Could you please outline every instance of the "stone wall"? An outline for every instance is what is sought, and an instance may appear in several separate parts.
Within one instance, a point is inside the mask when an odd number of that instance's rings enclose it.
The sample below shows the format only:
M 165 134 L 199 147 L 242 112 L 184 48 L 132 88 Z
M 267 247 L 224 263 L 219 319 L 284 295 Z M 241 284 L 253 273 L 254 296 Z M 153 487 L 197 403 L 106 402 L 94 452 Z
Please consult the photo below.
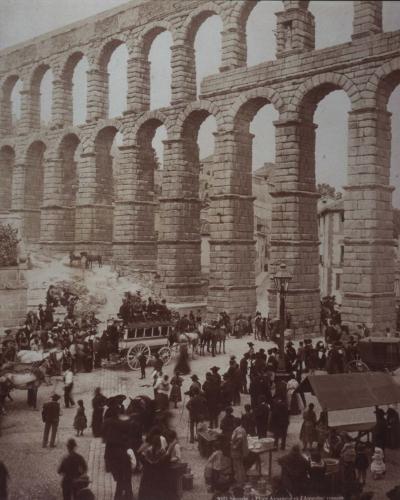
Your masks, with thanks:
M 6 329 L 15 327 L 23 324 L 26 318 L 27 306 L 27 282 L 25 281 L 24 270 L 19 267 L 9 267 L 5 268 L 0 268 L 0 334 Z
M 246 64 L 246 21 L 256 1 L 198 0 L 175 1 L 154 0 L 141 3 L 137 1 L 0 52 L 1 111 L 0 116 L 1 165 L 12 159 L 11 212 L 24 220 L 25 237 L 48 246 L 92 250 L 134 265 L 158 269 L 160 289 L 170 302 L 196 302 L 202 298 L 198 180 L 197 132 L 204 118 L 213 114 L 217 123 L 214 160 L 215 180 L 210 198 L 211 265 L 208 292 L 208 311 L 211 316 L 220 311 L 254 313 L 256 305 L 254 260 L 253 201 L 251 189 L 251 120 L 263 105 L 271 103 L 280 114 L 276 124 L 276 159 L 271 230 L 271 273 L 283 259 L 294 276 L 287 303 L 298 329 L 319 327 L 319 308 L 317 201 L 315 182 L 315 127 L 312 116 L 319 101 L 333 90 L 343 89 L 350 99 L 349 130 L 348 184 L 345 196 L 345 256 L 343 272 L 343 318 L 351 325 L 364 321 L 370 328 L 394 326 L 394 248 L 392 225 L 392 188 L 389 184 L 390 124 L 387 102 L 395 86 L 400 82 L 400 32 L 382 33 L 382 2 L 354 1 L 353 41 L 314 51 L 315 24 L 306 0 L 283 0 L 283 10 L 277 14 L 277 59 L 248 68 Z M 148 55 L 153 39 L 166 29 L 172 34 L 172 105 L 150 112 L 150 84 Z M 200 97 L 196 99 L 194 36 L 202 22 L 215 13 L 223 22 L 220 72 L 202 81 Z M 114 48 L 125 42 L 129 52 L 127 111 L 120 118 L 108 120 L 108 84 L 107 63 Z M 148 215 L 155 209 L 150 194 L 151 137 L 161 123 L 167 129 L 164 158 L 165 179 L 160 200 L 160 230 L 157 243 L 148 226 Z M 72 128 L 71 80 L 74 66 L 84 54 L 89 61 L 87 123 Z M 98 197 L 111 184 L 98 155 L 111 130 L 121 132 L 124 138 L 115 182 L 121 186 L 112 196 Z M 75 200 L 60 199 L 62 171 L 66 157 L 62 145 L 68 135 L 80 150 L 76 167 L 79 180 Z M 39 121 L 39 89 L 41 78 L 48 67 L 54 75 L 52 122 L 44 128 Z M 16 130 L 11 128 L 10 92 L 19 77 L 23 83 L 21 118 Z M 70 230 L 56 231 L 67 212 L 69 228 L 74 217 L 74 242 Z M 36 181 L 34 193 L 30 181 L 34 174 Z M 270 290 L 271 302 L 275 304 L 275 292 Z

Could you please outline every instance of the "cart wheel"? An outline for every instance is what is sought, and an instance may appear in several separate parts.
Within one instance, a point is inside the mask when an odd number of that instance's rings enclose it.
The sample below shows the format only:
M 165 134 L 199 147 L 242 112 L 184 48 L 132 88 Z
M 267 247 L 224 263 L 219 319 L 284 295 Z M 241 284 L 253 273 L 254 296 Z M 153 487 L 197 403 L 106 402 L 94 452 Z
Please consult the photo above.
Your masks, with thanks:
M 158 354 L 163 363 L 163 365 L 168 365 L 171 359 L 172 355 L 171 350 L 168 346 L 164 346 L 158 350 Z
M 360 360 L 354 360 L 347 364 L 347 372 L 354 373 L 362 373 L 370 371 L 369 367 L 362 361 Z
M 139 362 L 138 358 L 142 353 L 146 356 L 147 360 L 149 359 L 150 355 L 150 349 L 146 344 L 142 343 L 138 343 L 129 348 L 126 359 L 127 359 L 127 363 L 130 369 L 134 370 L 139 368 Z

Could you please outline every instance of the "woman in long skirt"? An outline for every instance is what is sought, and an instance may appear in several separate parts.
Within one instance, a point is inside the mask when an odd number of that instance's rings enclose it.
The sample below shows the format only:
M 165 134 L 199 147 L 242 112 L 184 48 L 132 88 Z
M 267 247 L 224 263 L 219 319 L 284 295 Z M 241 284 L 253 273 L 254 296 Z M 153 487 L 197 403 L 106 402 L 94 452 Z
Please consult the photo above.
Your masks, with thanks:
M 103 423 L 103 417 L 104 407 L 106 403 L 107 399 L 101 392 L 100 386 L 95 389 L 95 394 L 92 400 L 92 406 L 93 410 L 92 417 L 92 431 L 94 437 L 101 437 L 101 431 Z
M 173 404 L 174 402 L 174 407 L 177 408 L 177 403 L 182 401 L 181 387 L 183 382 L 183 378 L 179 376 L 179 371 L 176 371 L 174 376 L 170 379 L 171 389 L 169 399 Z

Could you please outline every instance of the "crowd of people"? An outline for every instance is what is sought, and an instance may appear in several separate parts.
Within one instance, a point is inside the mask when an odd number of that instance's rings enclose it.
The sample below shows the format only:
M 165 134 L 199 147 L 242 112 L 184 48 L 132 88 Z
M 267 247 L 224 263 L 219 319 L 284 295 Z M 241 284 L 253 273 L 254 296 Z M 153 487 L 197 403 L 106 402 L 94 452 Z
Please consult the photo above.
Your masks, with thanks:
M 166 300 L 162 299 L 159 303 L 158 299 L 150 297 L 146 300 L 142 298 L 141 291 L 137 291 L 136 294 L 130 292 L 126 292 L 119 310 L 118 315 L 123 321 L 124 325 L 128 325 L 134 323 L 157 321 L 170 321 L 172 318 L 172 312 L 167 306 Z
M 386 470 L 385 455 L 387 448 L 400 448 L 400 426 L 398 412 L 393 406 L 385 412 L 377 407 L 372 446 L 329 428 L 326 411 L 317 413 L 312 403 L 307 405 L 301 386 L 304 374 L 314 374 L 318 369 L 330 373 L 343 373 L 347 364 L 359 357 L 357 340 L 370 334 L 362 324 L 357 335 L 351 335 L 338 316 L 326 322 L 325 341 L 302 340 L 296 348 L 293 342 L 286 342 L 283 357 L 277 348 L 255 350 L 253 341 L 247 342 L 248 349 L 239 360 L 234 356 L 230 356 L 228 369 L 222 375 L 220 367 L 214 366 L 201 377 L 192 374 L 189 390 L 182 394 L 185 373 L 176 370 L 171 378 L 165 372 L 160 356 L 154 355 L 153 378 L 154 399 L 144 403 L 148 411 L 144 419 L 142 407 L 123 406 L 124 396 L 106 398 L 97 387 L 92 401 L 91 425 L 82 400 L 74 401 L 73 390 L 75 373 L 81 370 L 90 371 L 97 366 L 101 357 L 97 357 L 97 319 L 92 315 L 78 322 L 71 306 L 77 300 L 73 294 L 62 294 L 62 300 L 68 312 L 62 322 L 55 320 L 52 311 L 61 304 L 60 293 L 47 293 L 46 308 L 39 306 L 36 318 L 30 313 L 23 328 L 19 329 L 14 338 L 3 343 L 3 361 L 13 360 L 18 350 L 36 350 L 58 348 L 65 353 L 59 373 L 64 373 L 64 406 L 77 408 L 72 424 L 78 439 L 90 425 L 93 435 L 104 439 L 106 471 L 112 474 L 117 484 L 116 499 L 133 499 L 131 478 L 133 469 L 141 472 L 139 499 L 178 499 L 177 478 L 184 470 L 176 431 L 172 428 L 170 408 L 176 409 L 180 403 L 188 413 L 188 433 L 191 444 L 200 439 L 203 428 L 218 429 L 218 437 L 205 467 L 206 480 L 214 497 L 227 493 L 234 487 L 243 494 L 249 470 L 258 458 L 248 447 L 248 436 L 261 440 L 272 435 L 274 449 L 286 452 L 288 431 L 293 416 L 302 415 L 303 421 L 298 439 L 302 446 L 296 445 L 277 460 L 282 474 L 272 480 L 272 496 L 339 493 L 346 498 L 361 494 L 368 468 L 375 480 L 384 477 Z M 200 312 L 179 316 L 171 313 L 165 303 L 148 298 L 145 302 L 138 293 L 125 295 L 119 313 L 122 323 L 127 326 L 133 321 L 174 321 L 178 331 L 187 332 L 202 323 Z M 76 441 L 69 440 L 68 454 L 58 470 L 63 477 L 62 484 L 64 499 L 91 499 L 93 495 L 88 487 L 87 466 L 76 452 Z M 224 312 L 217 322 L 236 338 L 254 334 L 256 340 L 274 340 L 274 321 L 257 313 L 253 319 L 239 315 L 233 320 Z M 55 446 L 61 413 L 58 394 L 53 394 L 43 407 L 43 447 Z M 327 474 L 326 455 L 339 461 L 338 481 L 333 492 Z M 119 321 L 111 320 L 104 334 L 117 352 L 120 333 Z M 148 361 L 143 355 L 139 362 L 143 379 Z M 280 369 L 290 375 L 284 379 L 279 376 Z M 243 395 L 248 395 L 249 403 L 242 406 Z M 235 416 L 240 408 L 241 417 Z

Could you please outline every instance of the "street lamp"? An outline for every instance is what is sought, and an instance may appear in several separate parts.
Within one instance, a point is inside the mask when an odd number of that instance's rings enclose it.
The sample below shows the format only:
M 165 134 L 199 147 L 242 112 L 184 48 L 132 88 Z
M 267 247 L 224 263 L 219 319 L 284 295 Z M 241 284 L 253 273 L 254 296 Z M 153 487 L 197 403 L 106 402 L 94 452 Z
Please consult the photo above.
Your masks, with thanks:
M 280 268 L 276 274 L 272 277 L 276 290 L 279 295 L 279 324 L 280 328 L 279 337 L 279 367 L 280 371 L 285 371 L 284 360 L 284 337 L 286 318 L 286 305 L 285 301 L 287 293 L 292 277 L 286 268 L 286 264 L 280 263 Z

